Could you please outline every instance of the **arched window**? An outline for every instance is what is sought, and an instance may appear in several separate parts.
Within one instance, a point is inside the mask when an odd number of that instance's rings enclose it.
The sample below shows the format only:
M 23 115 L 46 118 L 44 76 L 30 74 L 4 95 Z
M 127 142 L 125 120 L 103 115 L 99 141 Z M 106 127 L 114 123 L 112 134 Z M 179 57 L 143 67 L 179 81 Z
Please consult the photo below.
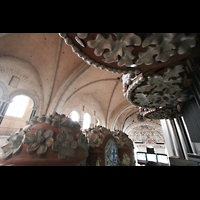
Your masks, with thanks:
M 97 118 L 95 118 L 94 122 L 94 126 L 96 126 L 100 125 L 100 120 Z
M 22 118 L 27 107 L 28 103 L 30 99 L 30 98 L 24 95 L 18 95 L 14 97 L 7 110 L 5 114 L 7 116 L 17 117 Z
M 70 113 L 69 117 L 74 121 L 77 121 L 77 123 L 80 119 L 80 114 L 75 110 L 74 110 Z
M 89 113 L 85 113 L 84 115 L 83 124 L 83 129 L 88 129 L 90 127 L 91 121 L 91 115 Z

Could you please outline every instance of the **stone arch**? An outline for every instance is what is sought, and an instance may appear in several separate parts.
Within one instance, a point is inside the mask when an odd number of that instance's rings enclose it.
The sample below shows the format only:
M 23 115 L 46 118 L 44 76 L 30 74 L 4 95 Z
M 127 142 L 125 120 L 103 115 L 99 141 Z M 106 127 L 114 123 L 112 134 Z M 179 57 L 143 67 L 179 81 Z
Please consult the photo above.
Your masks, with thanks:
M 7 76 L 10 78 L 11 76 L 15 76 L 17 77 L 22 81 L 29 85 L 31 85 L 38 88 L 40 90 L 41 90 L 40 86 L 41 82 L 41 80 L 38 72 L 34 66 L 32 64 L 25 60 L 24 59 L 13 56 L 5 55 L 0 55 L 0 71 L 2 75 Z
M 112 112 L 110 116 L 109 121 L 108 127 L 110 127 L 110 130 L 114 130 L 114 127 L 117 121 L 117 120 L 123 112 L 132 107 L 134 106 L 132 104 L 131 106 L 128 102 L 127 104 L 127 101 L 122 102 L 113 112 Z
M 32 109 L 37 110 L 39 110 L 40 104 L 39 98 L 38 97 L 36 93 L 32 91 L 27 90 L 23 90 L 24 89 L 20 90 L 16 90 L 13 92 L 9 94 L 9 100 L 11 101 L 15 96 L 20 95 L 25 95 L 31 98 L 33 102 L 33 106 Z
M 73 91 L 73 86 L 75 85 L 81 80 L 84 73 L 87 73 L 87 70 L 91 67 L 88 65 L 84 62 L 85 63 L 80 64 L 77 69 L 72 72 L 73 73 L 69 75 L 69 78 L 64 81 L 61 86 L 58 90 L 54 98 L 53 98 L 51 103 L 48 109 L 48 113 L 54 112 L 55 111 L 59 113 L 61 113 L 66 104 L 66 99 L 68 99 L 71 94 L 72 89 Z
M 83 115 L 81 111 L 80 112 L 79 108 L 75 107 L 73 107 L 68 111 L 70 112 L 66 113 L 68 115 L 73 111 L 79 112 L 78 113 L 80 117 L 80 120 L 83 119 Z
M 41 104 L 40 109 L 44 108 L 43 107 L 42 105 L 43 99 L 43 91 L 41 79 L 39 74 L 36 68 L 32 64 L 25 60 L 24 59 L 13 56 L 7 55 L 0 55 L 0 70 L 1 82 L 6 84 L 6 86 L 13 76 L 19 79 L 20 79 L 19 84 L 15 90 L 12 86 L 7 86 L 9 92 L 8 93 L 8 100 L 12 99 L 11 98 L 10 95 L 13 97 L 12 95 L 16 96 L 14 95 L 22 94 L 17 92 L 19 90 L 24 91 L 26 95 L 30 97 L 34 102 L 34 107 L 35 109 L 39 109 L 39 105 Z M 32 91 L 32 94 L 29 92 Z
M 144 125 L 154 126 L 156 129 L 161 131 L 162 133 L 161 123 L 160 125 L 160 120 L 153 120 L 146 118 L 146 120 L 141 122 L 139 121 L 138 121 L 137 117 L 139 113 L 139 110 L 134 111 L 136 112 L 131 112 L 127 117 L 124 123 L 124 127 L 123 131 L 127 133 L 128 133 L 130 129 L 133 129 L 141 125 L 143 126 Z
M 84 112 L 83 116 L 84 118 L 84 114 L 87 113 L 91 116 L 91 124 L 94 124 L 94 116 L 92 112 L 88 109 L 87 108 Z
M 89 126 L 89 127 L 93 127 L 94 125 L 94 120 L 95 118 L 91 111 L 87 109 L 87 110 L 84 111 L 83 116 L 83 123 L 82 127 L 85 128 L 83 127 L 84 123 L 84 116 L 87 112 L 90 116 L 91 120 Z

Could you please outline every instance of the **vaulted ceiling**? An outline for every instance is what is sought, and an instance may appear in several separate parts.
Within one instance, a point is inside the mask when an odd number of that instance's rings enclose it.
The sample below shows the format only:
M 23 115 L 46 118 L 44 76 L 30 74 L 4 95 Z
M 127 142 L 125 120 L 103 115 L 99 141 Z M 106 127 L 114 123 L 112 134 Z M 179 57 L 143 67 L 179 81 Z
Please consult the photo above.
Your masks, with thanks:
M 82 113 L 83 110 L 99 117 L 102 125 L 112 129 L 118 123 L 120 130 L 124 124 L 126 119 L 134 112 L 138 111 L 138 106 L 154 108 L 154 104 L 159 108 L 158 96 L 163 92 L 162 97 L 168 106 L 169 95 L 164 93 L 167 91 L 164 87 L 172 80 L 174 83 L 178 81 L 180 86 L 184 83 L 179 81 L 179 76 L 185 79 L 185 74 L 180 75 L 183 70 L 179 65 L 186 65 L 188 57 L 194 58 L 199 52 L 199 44 L 195 47 L 196 42 L 195 38 L 197 34 L 157 34 L 151 35 L 150 33 L 140 34 L 104 34 L 104 37 L 100 34 L 77 34 L 79 38 L 75 34 L 71 33 L 66 38 L 66 34 L 50 33 L 0 33 L 0 93 L 1 100 L 12 100 L 13 96 L 19 94 L 25 94 L 29 96 L 33 99 L 38 115 L 45 114 L 50 114 L 55 111 L 68 115 L 72 109 L 78 108 Z M 166 79 L 167 83 L 160 82 L 154 89 L 153 80 L 158 79 Z M 159 93 L 151 94 L 152 88 L 156 91 L 160 88 Z M 138 78 L 144 78 L 139 80 L 142 87 L 138 87 Z M 133 73 L 123 77 L 123 73 L 129 73 L 132 71 Z M 178 70 L 174 75 L 173 70 L 177 66 Z M 73 41 L 80 49 L 72 45 Z M 85 56 L 83 52 L 87 53 L 91 57 Z M 150 96 L 154 101 L 150 103 Z M 186 100 L 181 96 L 177 98 Z M 170 92 L 172 88 L 167 88 Z
M 73 52 L 70 46 L 66 45 L 63 39 L 56 33 L 13 33 L 11 34 L 0 34 L 0 81 L 7 89 L 7 94 L 3 98 L 9 99 L 15 91 L 20 91 L 25 94 L 29 91 L 31 97 L 39 100 L 38 101 L 39 107 L 37 111 L 37 115 L 44 114 L 50 114 L 54 111 L 67 114 L 72 108 L 77 107 L 81 110 L 83 105 L 86 107 L 84 108 L 92 113 L 96 110 L 96 115 L 100 117 L 104 126 L 111 126 L 114 120 L 118 118 L 120 113 L 128 107 L 133 107 L 123 95 L 122 74 L 113 73 L 106 70 L 102 70 L 86 63 Z M 15 87 L 8 84 L 13 76 L 20 79 L 19 84 Z

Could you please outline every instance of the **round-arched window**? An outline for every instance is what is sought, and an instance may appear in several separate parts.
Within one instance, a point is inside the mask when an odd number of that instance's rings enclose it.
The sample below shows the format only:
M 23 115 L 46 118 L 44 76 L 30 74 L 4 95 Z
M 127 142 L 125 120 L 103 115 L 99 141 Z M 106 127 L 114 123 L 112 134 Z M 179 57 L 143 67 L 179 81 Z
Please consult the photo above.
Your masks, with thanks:
M 11 103 L 10 103 L 8 108 L 5 114 L 5 115 L 9 116 L 22 118 L 24 114 L 27 107 L 28 103 L 30 99 L 28 96 L 22 95 L 18 95 L 14 97 Z
M 89 113 L 85 113 L 84 115 L 83 124 L 83 129 L 88 129 L 90 127 L 91 121 L 91 115 Z
M 80 119 L 80 114 L 75 110 L 74 110 L 70 113 L 69 117 L 74 121 L 77 121 L 77 123 Z

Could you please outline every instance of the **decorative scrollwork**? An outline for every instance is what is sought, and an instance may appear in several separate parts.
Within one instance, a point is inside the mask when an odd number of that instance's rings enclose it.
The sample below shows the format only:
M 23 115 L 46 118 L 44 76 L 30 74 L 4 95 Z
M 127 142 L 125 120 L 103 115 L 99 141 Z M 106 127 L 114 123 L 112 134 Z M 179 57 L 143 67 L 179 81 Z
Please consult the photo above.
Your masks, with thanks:
M 133 61 L 132 61 L 135 57 L 136 56 L 132 54 L 133 49 L 134 51 L 134 46 L 140 46 L 141 44 L 141 38 L 133 33 L 113 33 L 117 38 L 116 42 L 115 40 L 114 42 L 113 38 L 111 34 L 106 40 L 102 34 L 98 34 L 96 38 L 93 40 L 88 40 L 87 45 L 91 48 L 95 48 L 94 53 L 97 56 L 101 56 L 103 53 L 103 55 L 105 59 L 102 60 L 103 62 L 108 63 L 117 62 L 117 65 L 120 67 L 124 65 L 129 66 L 133 64 Z M 108 49 L 109 51 L 105 53 L 104 52 L 105 49 Z
M 183 33 L 176 34 L 178 33 L 154 33 L 145 38 L 145 39 L 142 43 L 142 47 L 147 47 L 148 45 L 148 49 L 138 54 L 139 58 L 135 63 L 136 65 L 140 65 L 144 63 L 147 65 L 151 65 L 153 62 L 154 57 L 156 54 L 155 60 L 158 61 L 165 62 L 169 60 L 175 53 L 182 54 L 186 53 L 189 49 L 195 47 L 196 43 L 196 39 L 195 38 L 197 34 L 195 33 L 191 33 L 187 34 Z
M 111 33 L 107 34 L 93 33 L 59 33 L 60 37 L 62 37 L 67 45 L 71 46 L 73 52 L 75 53 L 87 63 L 87 64 L 92 65 L 101 69 L 105 69 L 114 73 L 125 73 L 137 72 L 139 71 L 143 73 L 144 67 L 142 64 L 148 65 L 152 65 L 150 68 L 154 68 L 153 62 L 157 61 L 156 65 L 163 65 L 159 62 L 166 62 L 173 56 L 175 57 L 173 61 L 184 58 L 190 56 L 190 54 L 181 57 L 176 54 L 182 55 L 186 53 L 192 48 L 196 47 L 196 39 L 197 33 L 155 33 L 149 34 L 137 33 L 137 35 L 134 33 Z M 95 58 L 97 56 L 102 56 L 101 60 L 102 62 Z M 94 48 L 94 54 L 92 54 L 90 48 Z M 106 64 L 102 64 L 103 61 Z
M 171 119 L 179 117 L 183 116 L 182 115 L 177 109 L 178 108 L 167 108 L 165 109 L 159 109 L 152 112 L 150 112 L 145 115 L 147 118 L 154 119 Z
M 27 148 L 27 152 L 29 153 L 33 153 L 35 150 L 37 153 L 37 155 L 41 156 L 45 154 L 50 146 L 52 145 L 54 141 L 53 137 L 54 133 L 54 131 L 50 129 L 45 131 L 44 129 L 40 128 L 34 133 L 36 134 L 30 134 L 25 136 L 25 143 L 27 143 L 30 145 Z
M 76 140 L 74 140 L 74 136 L 70 134 L 67 134 L 67 135 L 63 133 L 61 133 L 57 136 L 57 140 L 53 143 L 52 148 L 53 151 L 58 152 L 58 157 L 61 159 L 65 159 L 67 157 L 74 157 L 75 153 L 74 149 L 76 149 L 78 145 Z
M 97 157 L 96 164 L 96 166 L 101 166 L 102 165 L 102 161 L 100 157 Z
M 123 153 L 122 162 L 122 166 L 130 166 L 131 162 L 130 157 L 125 153 Z
M 3 160 L 5 160 L 9 159 L 12 155 L 16 155 L 21 152 L 24 141 L 25 134 L 24 130 L 21 130 L 19 133 L 11 134 L 9 138 L 7 139 L 7 143 L 1 147 L 4 153 L 4 155 L 2 157 Z
M 144 94 L 142 93 L 136 93 L 135 98 L 133 101 L 133 104 L 136 105 L 146 108 L 151 108 L 170 107 L 176 107 L 179 102 L 183 102 L 187 101 L 190 97 L 190 96 L 186 90 L 184 91 L 180 91 L 183 89 L 177 88 L 177 92 L 174 88 L 174 93 L 172 94 L 164 92 L 163 94 L 157 93 Z
M 92 135 L 91 136 L 89 140 L 89 144 L 92 148 L 99 147 L 100 147 L 100 146 L 103 142 L 101 138 L 100 139 L 99 135 L 94 134 Z
M 167 72 L 164 73 L 163 76 L 159 75 L 149 76 L 147 78 L 148 80 L 146 84 L 138 87 L 138 85 L 136 89 L 134 82 L 134 80 L 132 84 L 125 93 L 125 95 L 131 103 L 137 106 L 143 107 L 146 108 L 150 108 L 171 107 L 175 107 L 180 102 L 184 102 L 191 98 L 187 90 L 183 90 L 183 88 L 178 84 L 182 82 L 182 78 L 180 75 L 181 72 L 184 72 L 184 68 L 183 65 L 177 65 L 177 66 L 169 68 L 168 68 Z M 136 93 L 134 97 L 134 99 L 131 95 L 133 91 L 134 88 Z
M 139 124 L 140 125 L 135 126 L 131 132 L 129 133 L 129 137 L 133 140 L 131 141 L 147 144 L 152 144 L 161 143 L 165 143 L 165 142 L 161 129 L 158 129 L 157 127 L 147 124 L 143 125 Z
M 77 139 L 78 147 L 80 147 L 84 152 L 88 151 L 89 147 L 89 144 L 87 142 L 87 137 L 86 139 L 85 135 L 83 135 L 82 131 L 80 134 L 79 132 L 76 136 L 78 140 Z
M 4 154 L 0 157 L 4 160 L 10 159 L 12 155 L 16 155 L 22 151 L 24 144 L 28 144 L 27 151 L 25 152 L 30 153 L 35 153 L 39 156 L 42 156 L 47 153 L 50 146 L 54 152 L 58 152 L 58 156 L 60 159 L 64 159 L 67 157 L 75 157 L 75 149 L 79 148 L 83 150 L 83 152 L 87 152 L 89 148 L 86 137 L 85 137 L 80 129 L 80 125 L 76 122 L 73 121 L 62 113 L 61 115 L 55 112 L 51 115 L 47 116 L 43 115 L 39 116 L 34 116 L 30 121 L 26 121 L 27 126 L 22 129 L 21 127 L 15 134 L 13 134 L 9 137 L 6 144 L 1 147 Z M 46 123 L 57 128 L 59 130 L 59 134 L 57 135 L 57 139 L 58 140 L 54 141 L 55 134 L 51 127 L 47 130 L 40 128 L 29 134 L 28 132 L 32 131 L 36 127 L 38 122 L 42 123 Z M 73 136 L 71 127 L 77 131 L 77 135 Z

